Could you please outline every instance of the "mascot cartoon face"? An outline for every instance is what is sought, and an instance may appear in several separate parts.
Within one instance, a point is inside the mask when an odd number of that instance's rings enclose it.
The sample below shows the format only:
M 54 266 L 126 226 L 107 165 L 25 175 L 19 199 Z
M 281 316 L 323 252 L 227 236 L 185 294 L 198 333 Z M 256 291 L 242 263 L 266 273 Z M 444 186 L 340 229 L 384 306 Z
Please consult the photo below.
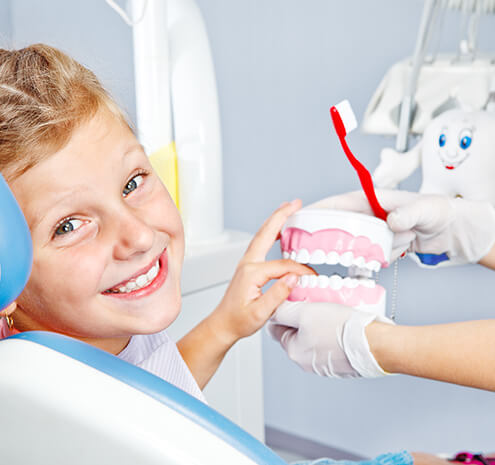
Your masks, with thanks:
M 427 193 L 443 193 L 454 196 L 458 196 L 474 200 L 488 200 L 495 203 L 495 136 L 495 115 L 485 111 L 468 111 L 457 109 L 443 113 L 433 120 L 425 130 L 422 143 L 422 159 L 423 183 L 420 191 Z
M 473 137 L 475 128 L 468 124 L 469 121 L 454 121 L 450 126 L 448 125 L 441 128 L 437 143 L 438 144 L 437 151 L 439 159 L 446 169 L 451 170 L 455 169 L 467 159 L 470 155 L 473 143 Z

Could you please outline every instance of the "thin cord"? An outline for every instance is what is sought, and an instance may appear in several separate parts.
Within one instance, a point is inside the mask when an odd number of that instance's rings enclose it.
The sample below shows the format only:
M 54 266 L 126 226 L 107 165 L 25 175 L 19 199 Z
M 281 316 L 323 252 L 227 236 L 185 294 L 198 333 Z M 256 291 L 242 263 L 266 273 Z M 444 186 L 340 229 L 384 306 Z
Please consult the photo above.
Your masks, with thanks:
M 396 318 L 397 303 L 398 275 L 398 270 L 399 262 L 400 258 L 394 262 L 393 277 L 393 283 L 391 295 L 391 306 L 390 319 L 394 322 Z
M 114 0 L 105 0 L 107 4 L 121 16 L 121 17 L 128 25 L 132 27 L 142 21 L 145 15 L 148 0 L 143 0 L 143 8 L 141 14 L 137 20 L 131 20 L 127 12 L 122 9 Z

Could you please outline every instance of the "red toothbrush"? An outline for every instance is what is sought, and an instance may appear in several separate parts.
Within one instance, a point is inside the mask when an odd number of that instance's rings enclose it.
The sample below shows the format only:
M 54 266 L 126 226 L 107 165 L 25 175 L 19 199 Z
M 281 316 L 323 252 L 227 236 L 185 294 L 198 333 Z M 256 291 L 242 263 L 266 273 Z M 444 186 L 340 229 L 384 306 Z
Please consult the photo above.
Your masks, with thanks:
M 346 135 L 357 127 L 357 121 L 353 111 L 348 100 L 345 100 L 330 108 L 330 114 L 336 131 L 346 156 L 357 173 L 362 187 L 375 216 L 385 221 L 388 214 L 382 207 L 378 201 L 374 188 L 372 179 L 370 174 L 363 164 L 356 159 L 349 148 L 345 140 Z

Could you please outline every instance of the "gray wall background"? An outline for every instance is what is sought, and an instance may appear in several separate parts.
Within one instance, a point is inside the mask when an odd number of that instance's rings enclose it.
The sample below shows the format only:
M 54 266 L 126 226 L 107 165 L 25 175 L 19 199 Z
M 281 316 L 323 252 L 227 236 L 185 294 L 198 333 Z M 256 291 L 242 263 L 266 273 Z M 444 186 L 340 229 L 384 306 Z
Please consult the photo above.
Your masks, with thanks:
M 346 160 L 330 127 L 329 106 L 349 97 L 359 118 L 388 66 L 412 52 L 423 2 L 412 0 L 339 1 L 335 0 L 197 0 L 206 20 L 217 74 L 224 146 L 225 226 L 254 233 L 265 218 L 284 200 L 300 197 L 306 203 L 334 194 L 359 188 L 358 180 Z M 495 397 L 492 393 L 403 376 L 374 380 L 329 380 L 306 374 L 290 363 L 279 347 L 264 334 L 264 372 L 266 423 L 273 427 L 367 456 L 398 449 L 450 452 L 462 449 L 495 450 L 492 428 Z M 58 46 L 95 71 L 132 117 L 134 111 L 131 31 L 102 0 L 0 0 L 0 37 L 4 44 L 18 47 L 37 41 Z M 493 272 L 474 266 L 434 271 L 421 270 L 406 260 L 400 263 L 399 280 L 398 321 L 408 325 L 490 318 L 494 315 Z M 376 165 L 380 149 L 394 141 L 357 132 L 349 138 L 353 150 L 370 169 Z M 457 44 L 459 15 L 448 14 L 441 47 L 452 50 Z M 495 51 L 495 20 L 483 17 L 479 48 Z M 384 270 L 379 279 L 391 289 L 391 270 Z M 416 176 L 402 187 L 416 189 L 420 179 Z

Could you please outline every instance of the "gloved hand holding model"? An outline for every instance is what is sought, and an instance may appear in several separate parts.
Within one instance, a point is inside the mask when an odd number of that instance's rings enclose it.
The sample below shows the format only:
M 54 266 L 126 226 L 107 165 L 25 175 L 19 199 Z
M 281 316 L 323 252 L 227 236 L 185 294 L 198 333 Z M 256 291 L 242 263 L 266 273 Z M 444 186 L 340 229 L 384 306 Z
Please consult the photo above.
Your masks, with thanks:
M 369 312 L 361 311 L 339 304 L 327 302 L 286 302 L 278 308 L 268 326 L 268 330 L 287 352 L 289 357 L 306 371 L 312 371 L 321 376 L 348 378 L 353 377 L 379 377 L 387 374 L 378 364 L 371 352 L 365 333 L 366 326 L 375 320 L 391 323 L 388 319 Z
M 455 264 L 476 263 L 486 256 L 495 243 L 495 208 L 488 202 L 472 201 L 435 194 L 423 194 L 393 190 L 379 190 L 377 194 L 380 201 L 386 210 L 390 212 L 387 222 L 391 230 L 395 232 L 392 260 L 407 250 L 419 254 L 446 254 L 445 259 L 440 264 Z M 357 191 L 351 193 L 330 197 L 311 205 L 312 208 L 326 208 L 346 210 L 373 214 L 363 193 Z
M 333 303 L 325 302 L 318 303 L 290 302 L 282 305 L 275 313 L 269 326 L 269 331 L 287 352 L 289 357 L 307 371 L 312 371 L 320 375 L 332 377 L 375 377 L 389 373 L 405 374 L 495 391 L 495 375 L 493 371 L 485 368 L 495 365 L 495 353 L 492 349 L 495 320 L 472 321 L 426 326 L 405 326 L 392 324 L 370 313 Z
M 358 287 L 341 291 L 334 287 L 329 290 L 320 289 L 318 276 L 316 288 L 300 282 L 287 301 L 277 309 L 269 325 L 269 331 L 288 353 L 289 357 L 307 371 L 330 377 L 376 377 L 391 373 L 402 373 L 495 390 L 495 376 L 487 378 L 481 367 L 495 363 L 493 351 L 487 350 L 480 355 L 479 347 L 490 347 L 495 321 L 480 321 L 418 327 L 397 326 L 382 316 L 377 316 L 380 312 L 356 309 L 350 299 L 360 289 L 363 297 L 363 277 L 358 277 Z M 400 191 L 377 191 L 378 198 L 383 208 L 389 212 L 387 223 L 395 235 L 389 262 L 407 250 L 419 253 L 447 254 L 449 263 L 472 263 L 482 260 L 482 264 L 495 268 L 492 249 L 495 242 L 495 209 L 490 203 L 451 198 L 443 195 L 422 194 Z M 327 247 L 338 247 L 331 240 L 331 230 L 317 231 L 318 224 L 313 220 L 308 232 L 299 232 L 293 220 L 282 234 L 282 251 L 294 255 L 294 259 L 307 261 L 301 248 L 308 247 L 308 263 L 318 263 L 318 253 L 310 248 L 317 246 L 321 234 L 329 235 Z M 322 200 L 297 213 L 310 227 L 310 211 L 315 216 L 319 212 L 341 210 L 372 215 L 368 201 L 362 192 L 354 192 Z M 359 260 L 359 254 L 367 254 L 354 240 L 345 245 L 342 241 L 339 260 L 342 264 L 347 248 L 354 244 L 354 260 Z M 367 245 L 372 248 L 374 240 Z

